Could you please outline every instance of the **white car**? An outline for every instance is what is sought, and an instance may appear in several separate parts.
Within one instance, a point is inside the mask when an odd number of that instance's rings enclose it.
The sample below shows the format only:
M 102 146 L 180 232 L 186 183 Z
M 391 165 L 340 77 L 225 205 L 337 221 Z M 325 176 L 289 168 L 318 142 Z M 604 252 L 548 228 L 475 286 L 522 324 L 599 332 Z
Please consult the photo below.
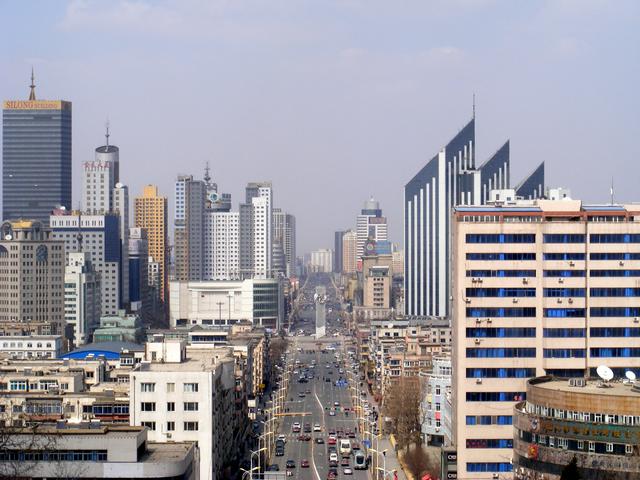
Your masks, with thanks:
M 314 424 L 313 431 L 316 432 L 321 432 L 321 427 L 319 423 L 315 423 L 317 424 Z
M 331 453 L 329 457 L 329 461 L 333 461 L 338 462 L 338 457 L 337 453 L 333 452 L 334 453 Z
M 344 468 L 343 473 L 345 475 L 352 475 L 353 473 L 351 468 Z
M 336 414 L 334 410 L 330 410 L 329 412 L 329 416 L 335 416 Z
M 294 422 L 292 426 L 292 428 L 300 428 L 301 426 L 299 422 Z
M 287 439 L 286 435 L 282 434 L 278 435 L 277 439 L 280 440 L 281 440 L 285 443 L 286 443 Z

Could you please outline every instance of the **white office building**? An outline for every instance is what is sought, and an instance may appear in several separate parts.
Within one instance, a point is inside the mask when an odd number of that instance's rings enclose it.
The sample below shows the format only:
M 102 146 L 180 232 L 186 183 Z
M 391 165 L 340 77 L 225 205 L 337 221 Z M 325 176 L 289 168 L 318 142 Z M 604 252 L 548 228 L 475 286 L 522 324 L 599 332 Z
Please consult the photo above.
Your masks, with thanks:
M 273 208 L 273 237 L 274 241 L 280 241 L 285 257 L 285 262 L 286 276 L 291 278 L 295 273 L 296 245 L 296 220 L 294 215 L 284 212 L 278 208 Z
M 378 202 L 372 197 L 366 201 L 361 212 L 357 217 L 356 222 L 356 257 L 358 262 L 364 254 L 365 243 L 370 239 L 376 241 L 388 241 L 387 219 L 383 215 Z
M 333 256 L 334 252 L 330 249 L 320 249 L 311 252 L 311 257 L 309 267 L 311 271 L 316 272 L 331 272 L 333 268 Z
M 237 279 L 239 275 L 239 212 L 221 212 L 209 210 L 205 214 L 204 239 L 205 237 L 203 279 L 207 281 L 212 280 L 226 280 Z
M 101 311 L 101 291 L 100 278 L 93 266 L 88 252 L 70 252 L 67 256 L 65 271 L 65 323 L 73 329 L 73 344 L 78 347 L 90 342 L 93 330 L 99 326 Z

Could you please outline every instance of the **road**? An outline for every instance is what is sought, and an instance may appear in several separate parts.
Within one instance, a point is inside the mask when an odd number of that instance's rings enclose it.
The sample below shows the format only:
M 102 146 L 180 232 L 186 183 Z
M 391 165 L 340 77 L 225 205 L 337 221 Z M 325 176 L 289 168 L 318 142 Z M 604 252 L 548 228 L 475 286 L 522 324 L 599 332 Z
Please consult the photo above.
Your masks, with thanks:
M 338 387 L 334 384 L 340 377 L 347 378 L 346 373 L 340 374 L 339 369 L 335 367 L 336 358 L 334 352 L 322 353 L 311 336 L 302 337 L 291 337 L 293 362 L 299 361 L 301 365 L 310 365 L 315 359 L 316 365 L 314 378 L 307 383 L 299 383 L 300 369 L 296 375 L 293 368 L 290 374 L 289 393 L 285 406 L 293 415 L 285 416 L 277 433 L 288 435 L 285 447 L 285 455 L 281 457 L 272 457 L 272 463 L 277 463 L 282 471 L 284 469 L 286 460 L 293 460 L 296 464 L 294 477 L 300 479 L 326 480 L 329 469 L 329 464 L 327 439 L 329 430 L 357 431 L 356 421 L 353 410 L 346 415 L 343 411 L 344 407 L 353 408 L 349 387 Z M 321 433 L 311 432 L 312 441 L 298 441 L 298 434 L 291 433 L 293 422 L 298 422 L 302 425 L 319 423 L 322 429 Z M 353 472 L 350 476 L 343 474 L 344 467 L 338 466 L 338 478 L 368 479 L 367 470 L 353 470 L 353 454 L 349 464 Z M 334 402 L 339 402 L 340 408 L 334 417 L 330 415 L 328 409 L 334 406 Z M 303 459 L 309 460 L 310 468 L 301 468 L 300 464 Z M 320 436 L 325 444 L 317 444 L 314 440 Z M 355 441 L 362 444 L 358 431 Z M 342 354 L 342 347 L 335 349 Z M 336 338 L 336 342 L 340 343 L 342 339 Z M 324 378 L 332 378 L 329 383 Z M 302 399 L 300 393 L 305 394 Z M 301 348 L 302 352 L 297 351 Z

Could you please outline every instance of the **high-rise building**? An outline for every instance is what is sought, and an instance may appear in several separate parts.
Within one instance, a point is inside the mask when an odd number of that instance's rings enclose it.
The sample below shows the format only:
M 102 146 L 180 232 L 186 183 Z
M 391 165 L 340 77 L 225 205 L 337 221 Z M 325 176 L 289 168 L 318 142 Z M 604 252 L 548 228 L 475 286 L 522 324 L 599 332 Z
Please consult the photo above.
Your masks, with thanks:
M 64 279 L 64 298 L 65 320 L 69 333 L 69 337 L 75 347 L 79 347 L 91 341 L 93 332 L 99 325 L 101 312 L 101 294 L 100 279 L 91 262 L 89 252 L 70 252 L 67 256 Z
M 335 231 L 334 234 L 334 259 L 333 272 L 338 273 L 342 273 L 343 269 L 343 237 L 346 232 L 344 231 Z
M 475 119 L 473 119 L 406 184 L 404 194 L 405 292 L 405 314 L 413 315 L 447 316 L 449 311 L 448 299 L 450 295 L 451 208 L 457 205 L 481 205 L 488 201 L 490 190 L 510 188 L 510 172 L 509 141 L 480 166 L 476 168 L 475 149 Z M 544 185 L 544 165 L 534 171 L 535 181 L 525 180 L 518 188 L 518 196 L 537 198 L 540 190 L 539 185 Z
M 160 301 L 164 302 L 168 295 L 168 286 L 167 277 L 168 273 L 167 264 L 168 259 L 167 208 L 167 198 L 159 195 L 157 186 L 153 185 L 146 185 L 141 196 L 135 198 L 134 203 L 134 222 L 136 228 L 144 228 L 147 233 L 149 255 L 158 265 L 159 273 L 158 271 L 159 281 L 158 291 Z
M 121 183 L 117 183 L 113 191 L 113 200 L 114 198 L 113 211 L 118 214 L 121 244 L 121 262 L 120 266 L 121 274 L 121 305 L 128 306 L 130 302 L 129 291 L 129 262 L 128 258 L 129 244 L 129 198 L 128 187 Z
M 204 244 L 204 216 L 207 188 L 207 184 L 200 180 L 194 180 L 193 175 L 179 176 L 175 184 L 174 246 L 175 250 L 174 265 L 175 280 L 201 280 L 203 276 Z
M 129 284 L 130 306 L 131 311 L 138 313 L 144 321 L 149 322 L 151 319 L 151 305 L 149 297 L 148 268 L 148 237 L 145 228 L 130 228 L 128 239 Z
M 253 255 L 253 275 L 257 278 L 267 278 L 271 276 L 272 264 L 273 243 L 272 192 L 272 187 L 270 182 L 261 182 L 257 183 L 249 183 L 246 188 L 246 203 L 252 205 L 252 213 L 253 225 L 252 229 Z
M 311 271 L 318 272 L 324 272 L 328 273 L 332 271 L 333 267 L 333 250 L 329 249 L 319 249 L 311 252 L 310 267 Z
M 352 274 L 356 272 L 357 266 L 356 252 L 357 242 L 357 236 L 354 230 L 344 231 L 342 238 L 342 250 L 343 260 L 342 258 L 343 273 Z
M 239 225 L 240 217 L 238 212 L 228 212 L 209 210 L 205 213 L 205 227 L 204 236 L 205 242 L 204 261 L 203 280 L 230 280 L 239 278 Z
M 120 217 L 114 214 L 98 215 L 84 215 L 78 212 L 69 212 L 65 210 L 57 210 L 50 218 L 51 238 L 64 242 L 64 250 L 67 255 L 73 252 L 89 252 L 91 262 L 95 270 L 100 275 L 101 293 L 101 315 L 115 315 L 122 306 L 122 268 L 122 245 L 120 237 Z
M 357 217 L 356 228 L 356 256 L 357 262 L 360 262 L 364 252 L 365 243 L 369 240 L 380 241 L 385 241 L 388 239 L 387 230 L 387 219 L 383 215 L 378 202 L 372 197 L 366 201 L 361 212 Z
M 36 100 L 33 73 L 29 100 L 11 100 L 3 102 L 3 189 L 3 219 L 8 220 L 21 218 L 39 221 L 46 225 L 52 210 L 60 206 L 71 208 L 72 198 L 72 102 L 57 100 Z
M 294 215 L 284 212 L 279 208 L 273 208 L 273 238 L 274 242 L 279 240 L 284 251 L 286 268 L 286 276 L 289 277 L 295 275 L 296 243 L 296 220 Z
M 4 221 L 1 227 L 0 252 L 0 305 L 0 331 L 4 336 L 13 335 L 62 335 L 64 331 L 64 248 L 62 242 L 55 241 L 50 230 L 46 229 L 41 222 L 26 220 Z
M 640 308 L 637 281 L 640 270 L 640 205 L 588 205 L 569 199 L 561 191 L 549 192 L 551 200 L 528 200 L 502 201 L 510 195 L 494 195 L 491 205 L 455 207 L 452 217 L 453 367 L 454 437 L 457 454 L 457 479 L 491 478 L 511 470 L 514 404 L 528 399 L 526 382 L 529 377 L 549 375 L 565 378 L 594 376 L 599 365 L 607 364 L 619 379 L 628 369 L 640 373 L 640 351 L 638 347 Z

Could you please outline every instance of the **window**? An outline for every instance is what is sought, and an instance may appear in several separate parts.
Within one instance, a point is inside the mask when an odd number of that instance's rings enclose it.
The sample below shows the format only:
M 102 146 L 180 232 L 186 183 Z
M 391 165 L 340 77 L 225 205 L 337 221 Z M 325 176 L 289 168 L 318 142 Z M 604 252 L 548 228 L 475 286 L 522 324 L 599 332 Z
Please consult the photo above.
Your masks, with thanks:
M 595 442 L 591 441 L 589 441 L 588 444 L 588 450 L 591 452 L 595 451 Z
M 166 392 L 169 393 L 174 393 L 175 391 L 175 383 L 167 383 L 166 386 Z
M 543 292 L 545 297 L 585 297 L 585 288 L 545 288 Z
M 590 315 L 593 317 L 635 317 L 640 316 L 640 307 L 590 307 Z
M 613 443 L 606 443 L 606 452 L 608 453 L 612 453 L 614 449 L 613 447 Z
M 535 252 L 527 252 L 515 253 L 511 252 L 503 253 L 502 252 L 490 253 L 483 252 L 483 253 L 466 253 L 466 259 L 469 260 L 496 261 L 500 260 L 513 261 L 522 261 L 535 260 L 536 256 Z
M 544 270 L 543 275 L 545 277 L 556 278 L 565 277 L 563 278 L 570 277 L 585 277 L 585 270 Z
M 512 464 L 508 462 L 501 462 L 475 463 L 467 462 L 466 467 L 468 472 L 512 472 Z
M 578 450 L 584 450 L 584 441 L 582 440 L 578 440 L 577 442 L 577 446 Z
M 467 338 L 528 338 L 535 337 L 536 333 L 536 327 L 494 328 L 470 328 L 472 327 L 466 329 L 466 334 Z
M 534 358 L 536 354 L 536 348 L 466 348 L 466 354 L 467 358 Z
M 141 425 L 148 428 L 150 430 L 155 431 L 156 429 L 156 422 L 150 421 L 146 422 L 141 422 Z
M 636 327 L 591 327 L 590 330 L 590 337 L 640 337 L 640 328 Z
M 536 317 L 536 307 L 506 308 L 486 308 L 468 307 L 466 310 L 466 317 L 494 317 L 509 318 L 516 317 L 531 318 Z
M 590 242 L 593 243 L 640 243 L 640 234 L 590 234 Z
M 629 454 L 633 454 L 633 445 L 629 444 L 626 444 L 625 447 L 625 453 L 631 455 Z
M 183 391 L 186 393 L 194 393 L 198 392 L 198 383 L 184 383 L 183 387 L 184 389 Z
M 522 401 L 526 399 L 526 392 L 466 392 L 466 401 L 477 401 L 481 402 L 496 401 L 506 401 L 510 402 L 515 401 Z
M 536 288 L 466 288 L 466 297 L 536 297 Z
M 175 412 L 175 402 L 167 402 L 167 411 L 173 412 L 174 410 Z
M 543 308 L 544 313 L 544 317 L 549 318 L 581 318 L 585 316 L 585 308 Z
M 575 261 L 585 260 L 585 254 L 576 252 L 565 252 L 561 253 L 553 252 L 543 253 L 543 259 L 549 261 L 566 261 L 577 260 Z
M 168 421 L 167 423 L 167 427 L 166 429 L 168 432 L 175 431 L 175 422 L 173 421 Z
M 156 403 L 154 402 L 141 402 L 141 411 L 155 411 L 156 409 Z
M 14 391 L 26 391 L 27 389 L 27 381 L 25 380 L 10 380 L 9 385 L 9 390 Z
M 183 410 L 186 411 L 198 411 L 198 402 L 184 402 Z
M 544 328 L 543 332 L 543 336 L 547 338 L 585 338 L 585 329 L 579 328 Z
M 596 252 L 594 253 L 590 253 L 590 260 L 640 260 L 640 253 L 625 253 L 603 252 Z
M 436 385 L 435 390 L 435 395 L 441 395 L 441 387 L 438 385 Z
M 543 239 L 544 243 L 584 243 L 585 239 L 585 234 L 566 234 L 544 234 Z
M 198 431 L 199 427 L 198 426 L 198 422 L 195 422 L 192 421 L 188 422 L 184 422 L 184 423 L 183 427 L 184 431 Z
M 536 277 L 536 270 L 466 270 L 466 276 L 469 277 L 491 278 L 512 277 Z
M 585 358 L 585 349 L 544 349 L 543 354 L 544 358 Z
M 466 243 L 531 243 L 535 243 L 535 234 L 466 234 Z
M 142 383 L 140 384 L 141 388 L 141 392 L 147 393 L 151 393 L 155 392 L 155 383 Z

